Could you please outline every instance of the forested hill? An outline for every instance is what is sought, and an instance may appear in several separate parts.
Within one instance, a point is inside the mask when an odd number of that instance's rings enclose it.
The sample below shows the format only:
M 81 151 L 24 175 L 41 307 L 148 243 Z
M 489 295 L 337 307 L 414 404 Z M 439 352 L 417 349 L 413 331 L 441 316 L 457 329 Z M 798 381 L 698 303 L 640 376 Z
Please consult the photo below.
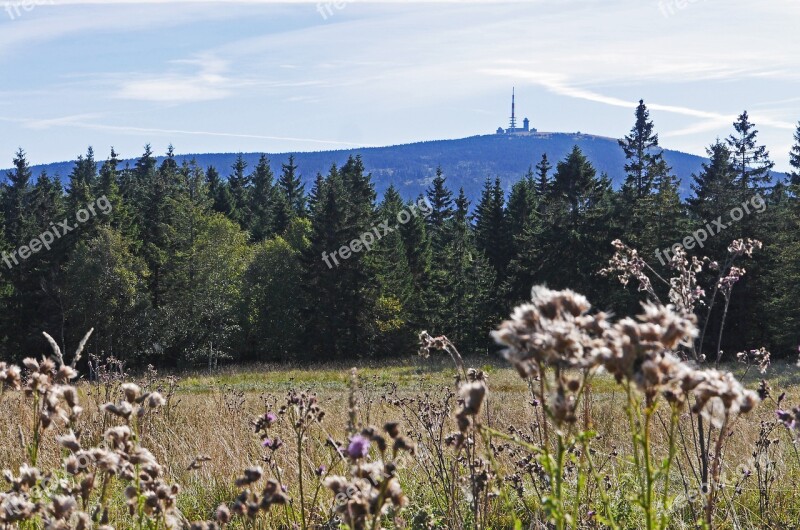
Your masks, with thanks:
M 578 145 L 600 174 L 606 172 L 618 188 L 624 179 L 624 154 L 616 139 L 577 133 L 536 133 L 529 136 L 486 135 L 454 140 L 428 141 L 402 145 L 344 150 L 294 153 L 297 164 L 309 190 L 316 173 L 326 174 L 333 163 L 341 166 L 353 154 L 361 154 L 367 171 L 371 172 L 377 193 L 381 194 L 390 184 L 394 184 L 405 198 L 413 198 L 424 192 L 434 176 L 437 167 L 441 166 L 454 190 L 463 187 L 467 196 L 474 201 L 478 199 L 486 177 L 499 176 L 506 190 L 540 160 L 544 152 L 552 162 L 563 160 L 569 153 L 574 145 Z M 690 176 L 700 171 L 704 158 L 676 151 L 664 150 L 664 157 L 681 181 L 681 195 L 688 196 Z M 195 158 L 201 167 L 214 166 L 223 175 L 229 175 L 237 153 L 216 153 L 212 154 L 190 154 L 177 156 L 178 163 Z M 64 162 L 33 167 L 35 176 L 45 169 L 49 175 L 58 175 L 66 182 L 75 162 Z M 269 154 L 273 172 L 280 173 L 280 164 L 285 163 L 290 153 Z M 260 153 L 248 153 L 243 156 L 251 169 L 257 164 Z M 97 157 L 102 160 L 108 154 L 99 146 L 94 146 L 97 150 Z M 123 156 L 138 157 L 141 153 L 123 153 Z

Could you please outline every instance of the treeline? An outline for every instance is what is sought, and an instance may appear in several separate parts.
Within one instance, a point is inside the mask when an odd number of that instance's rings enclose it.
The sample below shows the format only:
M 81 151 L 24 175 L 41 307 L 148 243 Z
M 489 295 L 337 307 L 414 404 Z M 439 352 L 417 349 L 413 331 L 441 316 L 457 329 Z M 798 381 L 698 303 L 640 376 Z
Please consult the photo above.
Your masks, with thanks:
M 414 349 L 420 330 L 446 335 L 466 353 L 489 349 L 488 331 L 537 284 L 578 290 L 620 314 L 632 312 L 642 295 L 598 274 L 612 253 L 610 242 L 617 238 L 638 249 L 662 276 L 670 273 L 655 254 L 721 218 L 727 228 L 711 235 L 693 253 L 724 260 L 730 240 L 742 237 L 761 239 L 766 246 L 750 263 L 729 311 L 726 351 L 768 345 L 775 354 L 791 352 L 800 344 L 800 126 L 791 152 L 792 182 L 774 182 L 770 158 L 746 112 L 739 117 L 729 138 L 715 141 L 708 149 L 709 161 L 693 179 L 691 199 L 681 201 L 677 180 L 665 162 L 647 107 L 641 102 L 630 134 L 619 142 L 627 158 L 625 185 L 615 191 L 607 175 L 599 175 L 578 146 L 562 161 L 541 160 L 506 193 L 498 179 L 487 179 L 478 204 L 471 205 L 463 190 L 452 190 L 440 170 L 423 196 L 407 202 L 391 187 L 378 202 L 373 184 L 358 156 L 320 176 L 307 191 L 292 157 L 275 176 L 266 157 L 250 168 L 240 156 L 226 180 L 215 167 L 203 168 L 192 162 L 177 164 L 171 147 L 160 165 L 148 146 L 133 166 L 122 167 L 115 151 L 99 163 L 91 149 L 77 160 L 65 191 L 58 179 L 43 173 L 35 178 L 21 149 L 0 190 L 0 359 L 15 359 L 47 349 L 40 332 L 44 330 L 71 346 L 93 326 L 91 351 L 125 360 L 130 366 L 148 363 L 179 366 L 223 360 L 309 360 L 404 355 Z M 369 233 L 380 234 L 369 252 L 363 248 L 334 264 L 323 258 Z M 66 218 L 75 227 L 42 246 L 43 234 L 57 229 Z M 406 215 L 403 224 L 395 220 L 424 198 L 426 215 Z M 729 213 L 746 202 L 750 212 L 732 223 Z

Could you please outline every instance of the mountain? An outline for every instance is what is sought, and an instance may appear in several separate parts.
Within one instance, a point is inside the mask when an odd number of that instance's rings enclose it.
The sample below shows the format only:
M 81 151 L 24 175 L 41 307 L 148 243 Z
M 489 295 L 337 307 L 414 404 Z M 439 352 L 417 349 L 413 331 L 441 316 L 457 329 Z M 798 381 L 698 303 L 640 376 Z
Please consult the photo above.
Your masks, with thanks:
M 395 185 L 405 198 L 414 198 L 424 191 L 435 173 L 437 167 L 441 166 L 451 188 L 463 187 L 468 197 L 476 201 L 486 178 L 499 176 L 507 189 L 541 159 L 542 153 L 546 153 L 553 164 L 563 159 L 576 144 L 580 147 L 600 173 L 606 172 L 617 187 L 624 181 L 624 155 L 616 139 L 579 133 L 532 133 L 528 135 L 484 135 L 452 140 L 427 141 L 393 146 L 328 151 L 292 153 L 309 190 L 317 172 L 327 173 L 332 164 L 342 165 L 350 155 L 361 155 L 367 170 L 371 172 L 379 195 L 391 184 Z M 676 151 L 664 150 L 665 159 L 682 182 L 681 191 L 684 196 L 688 194 L 691 174 L 699 171 L 704 158 Z M 203 167 L 214 165 L 223 175 L 227 175 L 237 155 L 232 153 L 177 155 L 178 164 L 194 158 Z M 35 166 L 34 175 L 44 170 L 51 175 L 58 175 L 66 182 L 74 162 L 64 162 Z M 275 174 L 279 173 L 281 164 L 286 161 L 290 153 L 268 154 Z M 255 165 L 261 153 L 248 153 L 243 156 L 251 169 Z M 102 158 L 105 154 L 98 152 L 97 157 Z

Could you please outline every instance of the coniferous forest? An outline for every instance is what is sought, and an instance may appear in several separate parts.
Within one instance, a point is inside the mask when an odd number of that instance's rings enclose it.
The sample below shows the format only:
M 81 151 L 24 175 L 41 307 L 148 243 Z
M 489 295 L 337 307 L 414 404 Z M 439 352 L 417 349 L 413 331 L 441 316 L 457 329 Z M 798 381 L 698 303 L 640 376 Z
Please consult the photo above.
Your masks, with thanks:
M 148 145 L 133 165 L 123 165 L 116 151 L 101 155 L 90 149 L 78 158 L 65 186 L 55 175 L 33 174 L 23 149 L 18 150 L 0 188 L 0 305 L 0 358 L 15 360 L 49 350 L 40 332 L 45 329 L 62 344 L 75 344 L 93 327 L 92 350 L 134 366 L 152 365 L 181 368 L 221 362 L 342 360 L 399 356 L 417 350 L 420 331 L 446 336 L 466 354 L 492 350 L 489 333 L 516 304 L 529 299 L 532 284 L 584 293 L 601 309 L 620 315 L 634 314 L 645 296 L 632 285 L 621 292 L 616 278 L 600 274 L 614 251 L 611 242 L 618 239 L 639 251 L 656 273 L 669 278 L 669 261 L 663 251 L 704 229 L 708 237 L 688 253 L 719 259 L 733 239 L 752 238 L 765 243 L 753 256 L 729 306 L 723 351 L 729 359 L 738 349 L 765 346 L 777 357 L 795 352 L 800 338 L 800 126 L 794 137 L 789 180 L 775 175 L 768 148 L 760 143 L 756 128 L 745 111 L 732 126 L 729 136 L 710 143 L 703 170 L 691 177 L 691 197 L 680 199 L 677 179 L 662 157 L 657 131 L 644 103 L 640 103 L 629 135 L 619 141 L 626 158 L 624 187 L 613 189 L 609 175 L 599 174 L 577 146 L 563 161 L 543 158 L 507 190 L 495 178 L 487 178 L 480 199 L 473 203 L 451 183 L 451 176 L 438 171 L 424 197 L 403 197 L 392 187 L 378 198 L 371 177 L 358 156 L 317 176 L 308 190 L 302 182 L 303 169 L 290 160 L 275 172 L 265 156 L 252 168 L 240 158 L 230 169 L 176 163 L 172 148 L 160 164 Z M 36 250 L 33 241 L 65 219 L 74 224 L 81 222 L 26 258 L 20 249 Z M 369 251 L 350 244 L 368 233 L 377 234 Z M 322 258 L 345 247 L 353 251 L 334 265 Z M 426 215 L 403 213 L 424 202 Z M 740 219 L 731 221 L 731 212 L 752 205 Z M 98 205 L 89 216 L 87 205 Z

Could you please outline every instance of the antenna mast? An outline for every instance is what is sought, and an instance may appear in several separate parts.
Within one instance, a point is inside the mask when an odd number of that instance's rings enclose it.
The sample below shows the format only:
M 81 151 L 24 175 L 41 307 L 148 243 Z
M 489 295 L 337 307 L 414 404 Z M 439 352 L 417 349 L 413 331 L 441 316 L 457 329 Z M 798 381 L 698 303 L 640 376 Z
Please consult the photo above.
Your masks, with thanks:
M 515 88 L 512 87 L 512 111 L 510 121 L 510 127 L 509 127 L 512 131 L 516 129 L 515 107 Z

